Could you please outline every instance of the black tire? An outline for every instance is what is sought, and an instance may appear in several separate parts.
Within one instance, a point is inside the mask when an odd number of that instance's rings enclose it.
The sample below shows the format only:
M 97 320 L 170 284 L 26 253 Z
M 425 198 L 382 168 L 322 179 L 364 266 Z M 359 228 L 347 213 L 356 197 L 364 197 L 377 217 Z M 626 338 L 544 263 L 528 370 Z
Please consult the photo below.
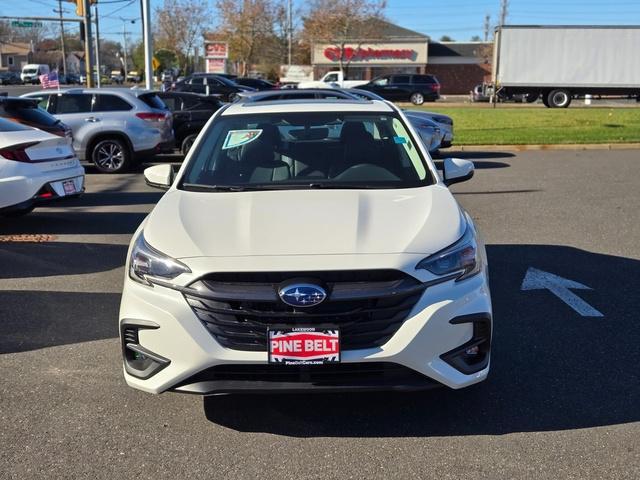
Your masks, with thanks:
M 550 108 L 547 98 L 548 98 L 548 94 L 543 93 L 541 96 L 542 102 L 543 103 L 545 107 Z
M 571 95 L 568 90 L 560 89 L 550 91 L 546 99 L 550 108 L 566 108 L 570 105 L 571 101 Z
M 525 93 L 524 99 L 526 102 L 527 103 L 533 103 L 537 101 L 540 96 L 540 93 L 538 92 L 530 92 L 526 94 Z
M 183 139 L 181 146 L 181 150 L 182 154 L 186 156 L 193 144 L 198 134 L 191 134 L 189 135 Z
M 131 165 L 132 154 L 126 142 L 117 138 L 104 138 L 97 140 L 93 145 L 89 157 L 96 167 L 100 172 L 112 174 L 117 173 L 122 173 L 128 170 Z
M 411 94 L 410 99 L 411 103 L 415 105 L 421 105 L 424 103 L 425 99 L 423 94 L 419 92 L 415 92 Z

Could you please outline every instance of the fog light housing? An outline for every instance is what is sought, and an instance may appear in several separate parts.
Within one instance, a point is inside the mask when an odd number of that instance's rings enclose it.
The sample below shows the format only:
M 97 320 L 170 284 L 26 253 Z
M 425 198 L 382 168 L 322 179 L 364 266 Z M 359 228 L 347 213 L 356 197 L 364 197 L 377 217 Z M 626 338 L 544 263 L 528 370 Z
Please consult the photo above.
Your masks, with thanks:
M 467 375 L 475 373 L 482 370 L 488 366 L 490 354 L 492 327 L 492 319 L 490 314 L 486 313 L 481 313 L 456 317 L 449 321 L 452 324 L 458 324 L 473 323 L 473 334 L 471 340 L 460 346 L 441 355 L 441 359 L 462 373 Z
M 156 329 L 160 326 L 152 322 L 139 320 L 123 320 L 121 323 L 121 334 L 122 352 L 125 370 L 129 374 L 137 378 L 143 379 L 147 379 L 156 374 L 170 364 L 170 360 L 148 350 L 140 345 L 139 336 L 139 331 L 145 329 Z

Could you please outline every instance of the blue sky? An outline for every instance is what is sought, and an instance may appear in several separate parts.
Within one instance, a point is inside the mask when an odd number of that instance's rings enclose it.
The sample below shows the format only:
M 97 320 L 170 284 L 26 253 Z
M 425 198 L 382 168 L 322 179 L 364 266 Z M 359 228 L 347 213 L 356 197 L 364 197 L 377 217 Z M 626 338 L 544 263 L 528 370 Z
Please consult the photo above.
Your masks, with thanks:
M 501 0 L 389 0 L 386 15 L 391 21 L 407 28 L 427 34 L 436 39 L 446 34 L 457 40 L 468 40 L 475 35 L 483 36 L 483 27 L 485 15 L 490 14 L 492 25 L 497 23 Z M 507 24 L 587 24 L 640 25 L 640 0 L 510 0 Z M 101 36 L 121 42 L 123 24 L 120 17 L 128 19 L 140 19 L 140 0 L 100 0 Z M 0 0 L 0 15 L 54 15 L 52 9 L 57 8 L 58 0 Z M 134 24 L 128 24 L 127 28 L 134 38 L 139 38 L 141 26 L 139 20 Z M 64 0 L 63 7 L 70 16 L 75 16 L 74 5 Z M 152 7 L 162 4 L 162 0 L 151 0 Z M 293 0 L 296 6 L 304 6 L 304 0 Z M 215 22 L 214 14 L 212 9 L 212 23 Z M 213 6 L 215 0 L 208 0 Z

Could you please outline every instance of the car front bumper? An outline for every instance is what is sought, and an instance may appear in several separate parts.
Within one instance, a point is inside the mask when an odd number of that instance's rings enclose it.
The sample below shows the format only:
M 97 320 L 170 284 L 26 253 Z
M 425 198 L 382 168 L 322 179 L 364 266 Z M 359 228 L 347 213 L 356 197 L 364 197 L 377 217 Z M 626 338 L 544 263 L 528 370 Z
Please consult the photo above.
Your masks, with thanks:
M 489 344 L 491 327 L 491 302 L 486 268 L 480 274 L 460 282 L 451 280 L 428 287 L 394 335 L 380 347 L 342 351 L 340 366 L 285 367 L 285 371 L 268 364 L 266 351 L 241 351 L 221 346 L 197 317 L 180 291 L 157 285 L 151 287 L 140 284 L 126 277 L 120 312 L 120 328 L 124 356 L 126 342 L 133 341 L 158 362 L 141 375 L 139 370 L 133 372 L 125 359 L 124 375 L 129 386 L 151 393 L 159 393 L 169 390 L 201 394 L 244 392 L 315 390 L 411 390 L 441 385 L 457 389 L 485 380 L 489 370 L 489 351 L 482 368 L 467 374 L 451 365 L 445 355 L 470 343 L 475 337 L 475 324 L 467 319 L 484 318 L 489 330 Z M 349 371 L 353 376 L 317 378 L 322 373 L 339 375 L 343 371 Z M 385 371 L 382 376 L 372 375 L 372 369 Z

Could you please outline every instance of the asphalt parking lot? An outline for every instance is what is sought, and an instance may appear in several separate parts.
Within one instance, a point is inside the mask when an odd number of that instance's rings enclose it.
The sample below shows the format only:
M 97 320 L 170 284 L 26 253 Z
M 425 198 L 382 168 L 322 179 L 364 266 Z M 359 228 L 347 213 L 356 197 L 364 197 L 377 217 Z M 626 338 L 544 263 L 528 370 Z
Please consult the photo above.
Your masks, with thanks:
M 488 245 L 495 319 L 492 370 L 488 381 L 460 392 L 445 389 L 413 394 L 292 395 L 199 397 L 171 394 L 153 396 L 127 388 L 122 377 L 116 322 L 129 237 L 163 193 L 145 186 L 141 173 L 114 176 L 98 175 L 88 168 L 87 193 L 79 199 L 40 209 L 21 219 L 0 219 L 0 478 L 422 478 L 640 479 L 640 294 L 639 150 L 543 152 L 461 152 L 458 156 L 474 160 L 477 175 L 469 182 L 452 187 L 459 200 L 477 221 Z

